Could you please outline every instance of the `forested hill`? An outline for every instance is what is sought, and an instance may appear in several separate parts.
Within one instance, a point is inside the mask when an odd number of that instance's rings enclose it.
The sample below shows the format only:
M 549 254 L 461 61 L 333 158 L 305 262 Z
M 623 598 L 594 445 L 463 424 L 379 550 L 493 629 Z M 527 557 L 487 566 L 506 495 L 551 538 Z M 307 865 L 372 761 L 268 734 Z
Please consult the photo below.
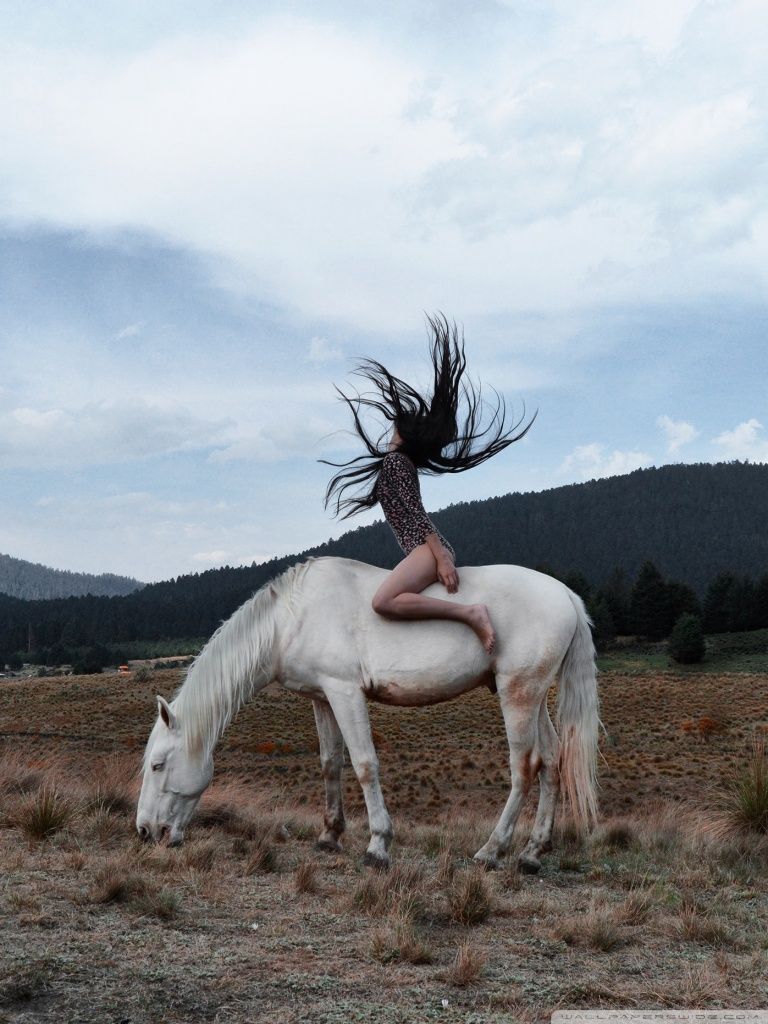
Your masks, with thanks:
M 128 594 L 144 586 L 139 580 L 107 573 L 98 575 L 54 569 L 38 563 L 34 563 L 0 553 L 0 593 L 23 599 L 47 599 L 91 594 L 95 595 L 116 596 Z
M 454 505 L 434 514 L 434 521 L 456 547 L 459 564 L 512 563 L 543 569 L 560 576 L 581 573 L 593 587 L 606 584 L 613 569 L 622 569 L 632 584 L 645 560 L 651 560 L 664 577 L 693 587 L 701 600 L 714 577 L 723 570 L 757 579 L 768 574 L 768 536 L 765 514 L 768 504 L 768 465 L 735 462 L 715 464 L 672 465 L 635 471 L 625 475 L 552 489 Z M 225 567 L 155 583 L 122 597 L 74 597 L 52 600 L 24 601 L 0 595 L 0 654 L 59 645 L 68 647 L 91 643 L 207 636 L 262 584 L 307 555 L 342 555 L 390 568 L 402 556 L 386 523 L 378 523 L 348 533 L 319 547 L 246 567 Z
M 532 567 L 545 566 L 559 574 L 580 571 L 594 586 L 605 583 L 614 567 L 622 567 L 633 579 L 646 559 L 652 560 L 662 574 L 689 584 L 701 597 L 713 576 L 721 569 L 758 576 L 768 572 L 768 465 L 734 461 L 727 463 L 678 464 L 637 470 L 628 474 L 536 492 L 516 493 L 485 500 L 451 505 L 431 517 L 457 550 L 457 564 L 511 563 Z M 388 566 L 399 556 L 388 528 L 381 524 L 352 532 L 311 552 L 323 554 L 340 554 Z

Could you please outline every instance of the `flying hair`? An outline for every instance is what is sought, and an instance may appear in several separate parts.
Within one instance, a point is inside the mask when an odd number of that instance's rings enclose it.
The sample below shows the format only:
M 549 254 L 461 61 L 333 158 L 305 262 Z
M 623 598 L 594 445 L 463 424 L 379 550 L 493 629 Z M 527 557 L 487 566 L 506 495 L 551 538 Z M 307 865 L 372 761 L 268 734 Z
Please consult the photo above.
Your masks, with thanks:
M 426 314 L 431 332 L 430 357 L 433 370 L 432 394 L 427 399 L 406 382 L 390 373 L 381 362 L 367 357 L 360 359 L 353 372 L 374 386 L 375 391 L 357 392 L 351 397 L 334 384 L 336 391 L 352 412 L 355 430 L 368 452 L 345 462 L 317 461 L 342 469 L 332 477 L 326 489 L 325 508 L 335 498 L 334 514 L 343 520 L 377 504 L 375 486 L 382 462 L 389 451 L 388 430 L 374 441 L 362 424 L 362 408 L 373 408 L 396 428 L 402 440 L 396 449 L 411 459 L 419 471 L 432 475 L 463 472 L 483 463 L 526 434 L 535 420 L 538 409 L 524 429 L 515 436 L 514 432 L 522 420 L 507 429 L 505 400 L 492 388 L 496 397 L 495 408 L 488 424 L 482 429 L 484 407 L 481 384 L 476 388 L 465 374 L 466 366 L 463 332 L 460 341 L 455 321 L 451 326 L 444 314 L 438 313 L 434 318 Z

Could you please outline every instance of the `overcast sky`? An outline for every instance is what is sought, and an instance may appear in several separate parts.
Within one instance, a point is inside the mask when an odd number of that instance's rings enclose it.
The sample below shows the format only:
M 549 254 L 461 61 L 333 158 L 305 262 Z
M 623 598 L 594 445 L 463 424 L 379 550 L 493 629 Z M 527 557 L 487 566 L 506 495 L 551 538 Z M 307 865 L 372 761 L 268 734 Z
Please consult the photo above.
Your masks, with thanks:
M 380 510 L 340 525 L 322 505 L 330 469 L 316 461 L 359 453 L 332 384 L 350 382 L 356 356 L 371 355 L 416 384 L 427 382 L 427 313 L 442 310 L 463 327 L 471 374 L 503 393 L 514 420 L 540 410 L 529 435 L 477 470 L 421 482 L 427 508 L 517 491 L 533 491 L 673 462 L 768 460 L 768 378 L 767 29 L 764 2 L 579 0 L 252 2 L 229 0 L 64 0 L 43 4 L 0 0 L 0 552 L 65 569 L 128 574 L 147 581 L 296 552 L 380 517 Z

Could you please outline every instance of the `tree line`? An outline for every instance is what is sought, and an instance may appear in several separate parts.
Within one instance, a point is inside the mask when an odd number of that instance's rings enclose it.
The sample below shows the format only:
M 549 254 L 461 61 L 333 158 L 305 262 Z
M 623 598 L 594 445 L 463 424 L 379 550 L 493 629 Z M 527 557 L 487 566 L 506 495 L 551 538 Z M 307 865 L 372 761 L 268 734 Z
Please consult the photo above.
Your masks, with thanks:
M 762 628 L 766 622 L 766 575 L 768 571 L 768 533 L 764 525 L 764 510 L 768 503 L 768 464 L 733 463 L 670 465 L 543 491 L 455 504 L 433 514 L 434 523 L 456 546 L 458 565 L 506 563 L 539 568 L 565 581 L 585 599 L 601 643 L 613 633 L 658 639 L 668 635 L 682 613 L 699 615 L 707 632 Z M 391 568 L 403 557 L 389 527 L 381 521 L 304 551 L 248 566 L 215 568 L 148 585 L 124 596 L 83 596 L 30 601 L 0 594 L 0 664 L 11 659 L 50 664 L 73 662 L 73 655 L 98 645 L 117 651 L 126 645 L 162 643 L 175 639 L 205 639 L 263 584 L 306 556 L 337 555 Z
M 582 598 L 593 621 L 593 632 L 598 649 L 606 650 L 617 635 L 634 636 L 653 641 L 669 638 L 682 616 L 693 616 L 707 633 L 732 632 L 768 628 L 768 573 L 756 580 L 747 575 L 722 570 L 711 580 L 702 602 L 688 584 L 665 577 L 651 560 L 645 560 L 634 582 L 622 567 L 615 567 L 604 584 L 594 585 L 578 570 L 560 575 L 544 563 L 534 568 L 559 579 Z M 72 664 L 78 672 L 96 671 L 127 658 L 128 645 L 141 640 L 142 656 L 166 655 L 169 640 L 182 639 L 185 647 L 202 645 L 213 632 L 253 591 L 243 596 L 236 586 L 219 595 L 216 606 L 221 616 L 214 623 L 206 587 L 186 604 L 168 601 L 168 591 L 154 606 L 148 619 L 106 615 L 102 599 L 72 598 L 62 602 L 62 615 L 37 628 L 34 644 L 13 646 L 13 630 L 0 648 L 0 663 L 16 669 L 24 662 L 49 665 Z M 23 635 L 17 626 L 16 637 Z

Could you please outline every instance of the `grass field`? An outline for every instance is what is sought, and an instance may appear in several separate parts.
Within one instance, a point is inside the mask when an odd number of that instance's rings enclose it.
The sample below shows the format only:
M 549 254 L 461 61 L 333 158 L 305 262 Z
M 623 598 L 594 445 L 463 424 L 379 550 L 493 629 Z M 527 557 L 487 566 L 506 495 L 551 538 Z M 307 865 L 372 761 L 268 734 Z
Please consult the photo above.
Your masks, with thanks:
M 768 835 L 741 830 L 726 815 L 726 780 L 746 767 L 756 738 L 768 732 L 768 675 L 761 673 L 602 673 L 599 681 L 605 726 L 600 773 L 603 821 L 582 843 L 561 815 L 555 845 L 539 876 L 520 876 L 513 867 L 487 875 L 470 864 L 507 798 L 506 745 L 496 700 L 486 690 L 432 709 L 371 708 L 384 788 L 397 831 L 392 872 L 383 876 L 360 866 L 368 837 L 358 785 L 347 768 L 348 832 L 343 856 L 315 853 L 312 843 L 321 823 L 323 799 L 311 703 L 283 692 L 264 693 L 240 713 L 218 746 L 215 780 L 178 850 L 145 846 L 135 834 L 136 768 L 156 712 L 155 692 L 172 698 L 182 673 L 167 669 L 144 683 L 113 675 L 3 682 L 0 688 L 0 851 L 3 942 L 0 957 L 0 1021 L 285 1021 L 544 1021 L 556 1007 L 768 1007 Z M 535 787 L 516 835 L 515 852 L 523 846 L 535 803 Z

